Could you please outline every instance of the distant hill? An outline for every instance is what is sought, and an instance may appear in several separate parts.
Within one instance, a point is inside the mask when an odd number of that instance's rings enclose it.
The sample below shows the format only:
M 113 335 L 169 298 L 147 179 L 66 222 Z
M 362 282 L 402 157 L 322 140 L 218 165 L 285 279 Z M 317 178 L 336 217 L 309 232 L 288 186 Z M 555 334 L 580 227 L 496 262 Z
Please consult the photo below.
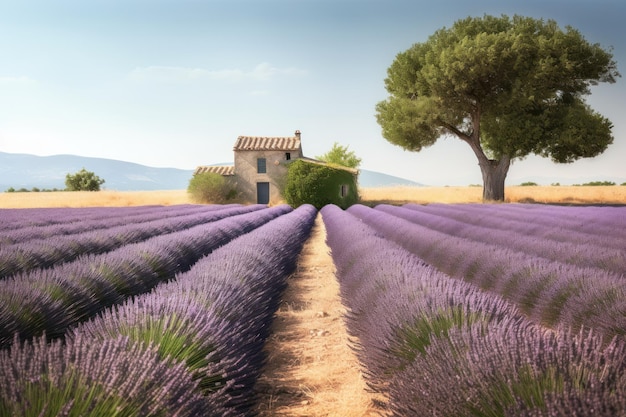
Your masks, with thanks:
M 30 190 L 34 187 L 41 189 L 65 189 L 65 177 L 68 173 L 72 174 L 84 168 L 94 173 L 105 181 L 103 189 L 122 191 L 138 191 L 186 189 L 194 171 L 174 168 L 156 168 L 134 163 L 110 159 L 67 155 L 41 156 L 0 152 L 0 193 L 10 188 L 18 189 L 23 188 Z M 413 181 L 368 170 L 360 170 L 359 181 L 361 187 L 380 187 L 400 185 L 410 185 L 417 186 L 421 185 Z
M 106 189 L 123 191 L 132 190 L 157 190 L 186 189 L 194 170 L 186 170 L 171 168 L 155 168 L 133 163 L 110 159 L 86 157 L 70 155 L 38 156 L 26 154 L 14 154 L 0 152 L 0 191 L 4 191 L 10 187 L 31 189 L 35 187 L 42 189 L 65 189 L 65 174 L 78 172 L 83 168 L 94 173 L 105 181 L 102 187 Z
M 361 169 L 359 175 L 359 185 L 365 188 L 401 186 L 423 186 L 425 185 L 410 180 L 374 171 L 365 170 Z

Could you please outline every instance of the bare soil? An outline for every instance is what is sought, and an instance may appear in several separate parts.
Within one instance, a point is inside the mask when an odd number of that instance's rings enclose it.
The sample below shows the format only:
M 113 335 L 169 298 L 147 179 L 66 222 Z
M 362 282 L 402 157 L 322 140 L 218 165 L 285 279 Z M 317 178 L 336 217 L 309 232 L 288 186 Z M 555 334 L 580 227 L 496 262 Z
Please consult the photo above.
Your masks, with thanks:
M 310 237 L 305 244 L 299 258 L 297 270 L 291 277 L 273 324 L 272 333 L 265 346 L 268 359 L 264 373 L 258 381 L 257 390 L 261 400 L 258 410 L 259 416 L 324 416 L 359 417 L 380 415 L 375 405 L 374 396 L 368 392 L 344 325 L 345 310 L 341 303 L 334 265 L 325 241 L 326 234 L 321 215 L 318 214 Z

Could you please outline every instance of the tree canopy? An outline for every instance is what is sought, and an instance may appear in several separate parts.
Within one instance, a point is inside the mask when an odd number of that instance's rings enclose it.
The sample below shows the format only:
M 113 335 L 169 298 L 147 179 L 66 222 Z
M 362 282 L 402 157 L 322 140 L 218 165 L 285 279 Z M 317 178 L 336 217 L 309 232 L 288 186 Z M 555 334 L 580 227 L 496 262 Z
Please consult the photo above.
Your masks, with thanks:
M 68 191 L 99 191 L 101 185 L 105 183 L 105 180 L 97 176 L 94 172 L 88 171 L 83 167 L 81 170 L 73 174 L 66 174 L 65 184 Z
M 354 152 L 349 150 L 349 146 L 343 146 L 335 142 L 331 150 L 324 154 L 320 156 L 316 156 L 316 159 L 329 163 L 343 166 L 357 169 L 361 162 L 361 158 L 358 158 Z
M 453 136 L 467 143 L 477 157 L 484 181 L 483 196 L 484 200 L 504 200 L 504 183 L 511 161 L 533 154 L 551 158 L 554 162 L 565 163 L 600 154 L 613 142 L 611 122 L 585 104 L 585 96 L 591 93 L 590 87 L 602 82 L 614 83 L 620 75 L 610 50 L 589 42 L 576 29 L 567 26 L 563 31 L 555 21 L 516 16 L 495 17 L 486 15 L 481 18 L 471 17 L 457 21 L 451 27 L 438 30 L 423 43 L 417 43 L 407 50 L 398 54 L 389 68 L 385 84 L 389 97 L 376 105 L 377 119 L 386 140 L 407 150 L 418 151 L 435 143 L 442 136 Z

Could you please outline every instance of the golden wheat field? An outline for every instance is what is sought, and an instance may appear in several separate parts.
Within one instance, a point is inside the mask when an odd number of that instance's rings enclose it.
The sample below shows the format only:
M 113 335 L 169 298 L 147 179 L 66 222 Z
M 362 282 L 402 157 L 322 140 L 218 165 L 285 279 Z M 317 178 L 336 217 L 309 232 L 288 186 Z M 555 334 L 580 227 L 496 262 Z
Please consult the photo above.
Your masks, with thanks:
M 144 191 L 118 191 L 104 190 L 97 192 L 26 192 L 0 193 L 0 208 L 70 207 L 86 207 L 93 206 L 112 207 L 146 205 L 161 205 L 192 204 L 186 190 Z M 626 186 L 515 186 L 507 187 L 505 192 L 506 202 L 513 203 L 591 204 L 626 204 Z M 372 205 L 381 203 L 400 204 L 412 202 L 420 204 L 437 203 L 480 203 L 482 199 L 482 188 L 473 186 L 459 187 L 398 187 L 362 188 L 359 192 L 363 204 Z
M 626 186 L 619 186 L 511 186 L 505 188 L 505 202 L 512 203 L 540 203 L 563 204 L 626 204 Z M 367 204 L 385 203 L 398 204 L 412 202 L 421 204 L 434 203 L 482 203 L 482 187 L 467 186 L 465 187 L 401 187 L 379 188 L 367 188 L 360 190 L 360 195 L 363 202 Z
M 114 191 L 104 190 L 96 192 L 77 191 L 71 192 L 67 191 L 51 192 L 28 192 L 0 193 L 0 208 L 26 208 L 49 207 L 116 207 L 146 205 L 170 205 L 190 203 L 186 190 L 148 191 Z

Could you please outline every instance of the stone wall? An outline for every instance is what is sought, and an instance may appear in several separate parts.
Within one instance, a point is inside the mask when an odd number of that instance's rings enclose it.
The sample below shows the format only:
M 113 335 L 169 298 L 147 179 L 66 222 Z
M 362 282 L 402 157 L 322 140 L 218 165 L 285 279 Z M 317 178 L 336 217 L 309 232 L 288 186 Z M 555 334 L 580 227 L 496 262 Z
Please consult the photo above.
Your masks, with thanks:
M 276 204 L 284 202 L 281 192 L 286 178 L 288 161 L 286 158 L 286 153 L 290 153 L 290 161 L 302 157 L 299 151 L 271 150 L 265 150 L 243 151 L 239 150 L 235 152 L 235 168 L 237 185 L 245 202 L 257 203 L 257 191 L 256 184 L 259 182 L 270 182 L 270 204 Z M 257 173 L 257 158 L 266 158 L 266 173 Z

